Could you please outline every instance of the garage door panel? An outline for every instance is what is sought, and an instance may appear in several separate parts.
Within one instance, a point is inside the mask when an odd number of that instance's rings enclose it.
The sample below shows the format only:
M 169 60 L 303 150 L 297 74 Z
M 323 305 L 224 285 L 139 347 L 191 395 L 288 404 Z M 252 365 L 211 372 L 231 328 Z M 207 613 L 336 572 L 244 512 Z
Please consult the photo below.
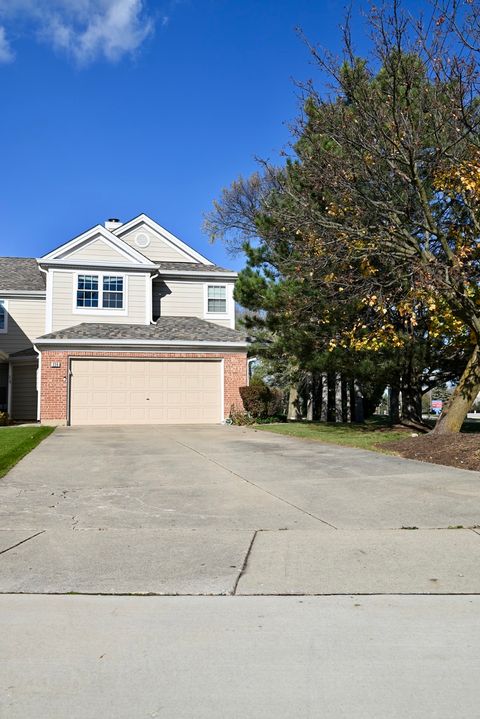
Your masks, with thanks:
M 125 391 L 113 390 L 109 393 L 110 394 L 106 393 L 105 405 L 109 404 L 113 408 L 121 408 L 125 406 Z
M 82 390 L 85 391 L 90 391 L 90 390 L 92 383 L 92 379 L 93 378 L 80 376 L 78 379 L 77 386 L 78 391 Z
M 147 413 L 145 408 L 141 407 L 130 407 L 126 409 L 126 416 L 132 423 L 136 423 L 147 420 Z M 120 420 L 125 415 L 125 411 L 121 413 L 118 411 L 114 414 L 114 418 Z
M 218 423 L 223 415 L 221 404 L 221 384 L 222 380 L 221 365 L 219 361 L 184 360 L 176 361 L 126 360 L 73 360 L 71 382 L 71 424 L 120 424 L 177 423 Z
M 127 386 L 133 390 L 141 390 L 143 393 L 148 386 L 148 380 L 146 380 L 145 376 L 130 376 L 126 381 L 125 386 Z

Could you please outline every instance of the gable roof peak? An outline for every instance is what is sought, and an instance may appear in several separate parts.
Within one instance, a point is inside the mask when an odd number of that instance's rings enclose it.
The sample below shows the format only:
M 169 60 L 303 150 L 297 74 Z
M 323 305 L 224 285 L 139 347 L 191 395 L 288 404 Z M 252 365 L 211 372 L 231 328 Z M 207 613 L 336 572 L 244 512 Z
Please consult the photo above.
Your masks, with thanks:
M 214 265 L 211 261 L 202 255 L 177 237 L 146 214 L 142 213 L 127 222 L 120 225 L 112 231 L 115 235 L 120 237 L 132 229 L 137 225 L 143 223 L 151 230 L 158 235 L 169 244 L 182 252 L 188 258 L 187 261 L 192 261 L 197 262 L 203 265 Z
M 37 259 L 39 264 L 46 263 L 61 263 L 62 260 L 67 261 L 68 256 L 72 254 L 82 246 L 100 238 L 115 249 L 129 261 L 138 265 L 148 265 L 153 269 L 156 265 L 143 254 L 118 237 L 102 225 L 98 224 L 93 227 Z

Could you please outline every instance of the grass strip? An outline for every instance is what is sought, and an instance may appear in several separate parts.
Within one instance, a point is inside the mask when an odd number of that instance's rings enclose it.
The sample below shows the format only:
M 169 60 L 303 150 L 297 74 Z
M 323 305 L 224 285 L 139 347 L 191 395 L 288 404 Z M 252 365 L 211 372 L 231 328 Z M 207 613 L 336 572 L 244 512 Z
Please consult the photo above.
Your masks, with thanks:
M 14 465 L 31 451 L 44 439 L 54 431 L 55 427 L 41 426 L 0 427 L 0 477 L 3 477 Z

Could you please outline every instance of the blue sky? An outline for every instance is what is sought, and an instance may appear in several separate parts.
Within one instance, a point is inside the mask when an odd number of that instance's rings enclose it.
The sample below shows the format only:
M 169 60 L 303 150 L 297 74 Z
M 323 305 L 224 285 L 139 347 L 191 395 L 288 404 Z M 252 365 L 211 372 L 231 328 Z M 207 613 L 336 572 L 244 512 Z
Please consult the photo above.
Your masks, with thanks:
M 125 221 L 143 211 L 216 262 L 240 268 L 242 258 L 228 258 L 221 244 L 210 245 L 201 230 L 202 216 L 221 189 L 239 174 L 248 174 L 255 169 L 255 155 L 275 159 L 290 137 L 287 124 L 297 113 L 297 97 L 292 78 L 303 81 L 315 74 L 307 50 L 294 32 L 299 25 L 311 39 L 336 50 L 344 2 L 303 0 L 171 0 L 166 2 L 133 0 L 0 0 L 0 149 L 2 161 L 2 181 L 0 195 L 1 255 L 37 256 L 111 216 Z

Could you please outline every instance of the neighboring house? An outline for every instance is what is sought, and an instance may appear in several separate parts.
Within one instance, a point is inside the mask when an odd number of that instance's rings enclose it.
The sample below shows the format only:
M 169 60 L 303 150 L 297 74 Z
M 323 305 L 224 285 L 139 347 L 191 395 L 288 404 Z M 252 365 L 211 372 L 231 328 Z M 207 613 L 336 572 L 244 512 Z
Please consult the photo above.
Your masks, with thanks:
M 246 340 L 244 334 L 235 330 L 233 290 L 237 274 L 215 265 L 143 214 L 124 224 L 115 219 L 96 226 L 40 258 L 0 258 L 0 409 L 7 409 L 15 420 L 38 419 L 47 424 L 75 424 L 215 423 L 227 418 L 232 406 L 242 407 L 238 388 L 247 382 Z

